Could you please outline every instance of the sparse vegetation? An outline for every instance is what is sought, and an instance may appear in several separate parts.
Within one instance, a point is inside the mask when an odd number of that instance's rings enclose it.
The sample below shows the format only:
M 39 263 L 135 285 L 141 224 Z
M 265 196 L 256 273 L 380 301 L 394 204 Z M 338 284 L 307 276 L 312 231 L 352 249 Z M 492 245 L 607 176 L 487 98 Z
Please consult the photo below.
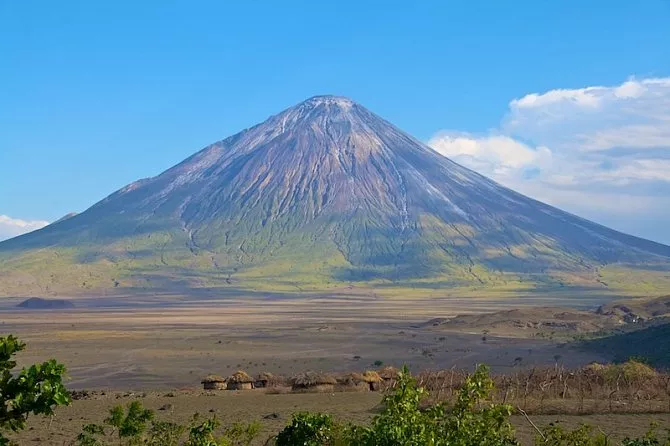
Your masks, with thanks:
M 479 408 L 479 404 L 486 399 L 493 386 L 485 367 L 481 366 L 462 386 L 455 404 L 448 411 L 446 406 L 439 404 L 426 409 L 421 407 L 427 394 L 424 388 L 418 386 L 406 367 L 400 372 L 395 390 L 384 397 L 384 411 L 374 418 L 370 426 L 344 426 L 334 422 L 329 415 L 302 413 L 296 414 L 290 424 L 276 436 L 275 445 L 280 446 L 307 445 L 364 445 L 368 446 L 419 445 L 478 445 L 502 446 L 516 444 L 508 418 L 512 410 L 511 406 L 492 404 Z
M 509 418 L 514 410 L 511 405 L 489 402 L 495 386 L 485 366 L 479 366 L 473 375 L 468 376 L 457 392 L 455 399 L 447 404 L 440 403 L 422 407 L 428 396 L 427 390 L 417 384 L 406 368 L 399 374 L 397 385 L 392 392 L 384 397 L 384 410 L 367 426 L 346 425 L 336 422 L 328 414 L 303 412 L 295 414 L 289 425 L 282 430 L 272 441 L 277 446 L 307 445 L 312 446 L 420 446 L 424 445 L 441 446 L 508 446 L 519 445 Z M 570 430 L 555 422 L 541 428 L 528 419 L 537 432 L 535 442 L 536 446 L 606 446 L 615 444 L 606 433 L 586 425 Z M 642 438 L 622 440 L 621 446 L 670 446 L 670 436 L 662 440 L 653 428 Z
M 519 370 L 515 373 L 492 375 L 496 387 L 491 396 L 493 401 L 512 404 L 530 413 L 614 413 L 618 412 L 635 413 L 664 412 L 670 410 L 670 374 L 660 372 L 645 364 L 634 360 L 618 364 L 600 364 L 594 363 L 579 369 L 567 369 L 557 364 L 552 367 L 537 367 Z M 468 377 L 467 372 L 455 370 L 443 370 L 417 374 L 418 383 L 433 393 L 433 399 L 437 401 L 452 399 Z
M 116 406 L 110 410 L 109 415 L 102 424 L 86 424 L 75 441 L 76 446 L 103 446 L 115 444 L 126 446 L 247 446 L 257 437 L 260 427 L 259 423 L 241 424 L 236 424 L 224 430 L 222 434 L 217 436 L 215 432 L 219 426 L 219 422 L 214 418 L 202 420 L 195 414 L 189 427 L 175 423 L 157 420 L 153 411 L 146 409 L 137 401 L 132 401 L 125 410 L 122 406 Z

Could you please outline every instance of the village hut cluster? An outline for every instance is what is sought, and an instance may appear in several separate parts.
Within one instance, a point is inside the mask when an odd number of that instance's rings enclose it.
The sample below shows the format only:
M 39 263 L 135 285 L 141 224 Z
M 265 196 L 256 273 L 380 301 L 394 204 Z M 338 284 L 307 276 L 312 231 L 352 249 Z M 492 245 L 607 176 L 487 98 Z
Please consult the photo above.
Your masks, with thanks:
M 256 388 L 261 388 L 268 387 L 275 379 L 273 375 L 266 372 L 259 374 L 257 378 L 252 378 L 247 372 L 239 370 L 227 378 L 211 374 L 204 378 L 201 382 L 204 390 L 250 390 Z
M 264 389 L 272 388 L 289 390 L 295 392 L 325 392 L 348 391 L 379 391 L 392 386 L 399 374 L 399 370 L 392 367 L 387 367 L 378 371 L 370 370 L 361 373 L 355 372 L 336 375 L 310 371 L 297 374 L 288 379 L 265 372 L 253 377 L 244 371 L 238 371 L 226 378 L 216 375 L 209 375 L 202 380 L 203 388 L 207 390 L 241 390 Z

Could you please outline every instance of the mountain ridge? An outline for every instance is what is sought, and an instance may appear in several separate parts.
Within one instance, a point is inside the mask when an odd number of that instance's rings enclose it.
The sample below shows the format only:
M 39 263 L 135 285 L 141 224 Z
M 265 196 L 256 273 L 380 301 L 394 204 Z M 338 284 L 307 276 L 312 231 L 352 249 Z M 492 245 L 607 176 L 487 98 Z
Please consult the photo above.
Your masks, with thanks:
M 480 288 L 511 288 L 585 286 L 596 289 L 619 287 L 619 282 L 654 283 L 654 292 L 663 291 L 669 283 L 670 247 L 613 230 L 523 196 L 438 154 L 432 149 L 350 99 L 339 96 L 314 96 L 238 133 L 206 147 L 157 176 L 136 181 L 107 196 L 86 211 L 35 232 L 0 243 L 0 284 L 7 289 L 57 293 L 72 290 L 157 288 L 175 286 L 206 288 L 236 286 L 245 289 L 324 289 L 355 284 L 375 287 Z M 32 269 L 35 262 L 42 262 L 43 273 Z

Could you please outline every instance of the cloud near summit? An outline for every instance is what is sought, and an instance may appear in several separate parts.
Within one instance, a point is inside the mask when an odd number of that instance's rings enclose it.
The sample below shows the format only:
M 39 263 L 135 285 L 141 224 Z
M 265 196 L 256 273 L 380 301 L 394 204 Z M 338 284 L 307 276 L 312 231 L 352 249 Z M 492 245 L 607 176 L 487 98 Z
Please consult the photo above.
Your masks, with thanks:
M 49 224 L 49 222 L 41 220 L 25 220 L 13 218 L 6 215 L 0 215 L 0 241 L 14 237 L 29 232 L 39 229 Z
M 510 101 L 507 112 L 494 132 L 484 135 L 463 134 L 445 130 L 436 133 L 428 142 L 435 150 L 460 163 L 476 170 L 522 193 L 615 228 L 670 244 L 670 119 L 670 78 L 631 79 L 617 86 L 592 86 L 576 89 L 556 89 L 541 93 L 532 93 Z

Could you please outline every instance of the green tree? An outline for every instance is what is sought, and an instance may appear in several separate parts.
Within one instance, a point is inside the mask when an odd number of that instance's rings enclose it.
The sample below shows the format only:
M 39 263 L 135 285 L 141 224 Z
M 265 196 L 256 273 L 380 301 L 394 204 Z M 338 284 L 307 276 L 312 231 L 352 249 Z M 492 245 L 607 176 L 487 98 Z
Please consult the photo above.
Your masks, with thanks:
M 70 404 L 71 400 L 70 396 L 62 382 L 66 367 L 52 359 L 41 364 L 35 364 L 21 370 L 16 374 L 11 373 L 18 363 L 13 359 L 15 354 L 25 349 L 26 345 L 13 335 L 0 338 L 0 445 L 8 445 L 11 441 L 4 435 L 8 432 L 17 432 L 25 428 L 27 419 L 30 414 L 48 416 L 53 415 L 55 407 Z
M 494 384 L 489 375 L 489 369 L 483 365 L 478 365 L 476 371 L 466 379 L 458 394 L 457 400 L 451 412 L 440 426 L 440 432 L 442 440 L 439 444 L 449 445 L 470 446 L 483 445 L 496 446 L 515 445 L 514 430 L 509 421 L 509 417 L 512 413 L 512 407 L 505 404 L 486 403 L 494 389 Z
M 109 417 L 104 422 L 113 428 L 113 431 L 117 432 L 119 439 L 127 439 L 129 444 L 139 444 L 140 439 L 147 429 L 148 423 L 153 420 L 154 414 L 151 410 L 143 408 L 139 401 L 132 401 L 125 412 L 122 406 L 117 406 L 111 409 Z
M 359 428 L 354 430 L 359 438 L 360 444 L 386 446 L 396 445 L 403 446 L 436 445 L 438 432 L 436 421 L 444 417 L 444 408 L 440 405 L 435 406 L 423 412 L 420 407 L 421 401 L 428 395 L 424 388 L 418 386 L 406 366 L 399 374 L 395 391 L 384 396 L 383 402 L 385 406 L 384 411 L 373 419 L 372 426 L 366 429 Z
M 347 443 L 340 443 L 341 428 L 335 423 L 330 415 L 319 413 L 300 412 L 293 415 L 291 423 L 284 428 L 275 438 L 275 444 L 278 446 L 328 446 Z

